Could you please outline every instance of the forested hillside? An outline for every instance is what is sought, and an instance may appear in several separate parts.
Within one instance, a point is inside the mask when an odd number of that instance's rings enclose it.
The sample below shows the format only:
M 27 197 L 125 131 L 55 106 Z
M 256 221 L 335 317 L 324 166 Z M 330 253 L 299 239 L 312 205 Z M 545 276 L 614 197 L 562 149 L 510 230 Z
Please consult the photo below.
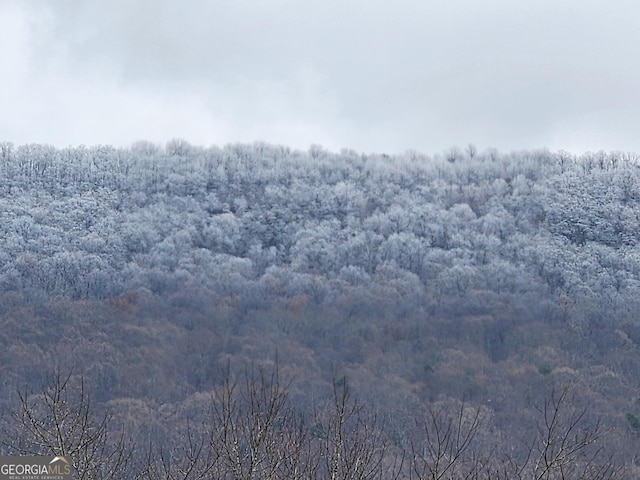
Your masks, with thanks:
M 473 147 L 430 157 L 413 152 L 397 156 L 327 151 L 315 146 L 304 152 L 266 144 L 200 148 L 176 139 L 161 147 L 143 141 L 123 150 L 106 146 L 59 149 L 49 146 L 0 144 L 0 307 L 2 423 L 11 431 L 21 391 L 39 391 L 56 370 L 84 378 L 84 388 L 98 411 L 108 410 L 136 444 L 179 445 L 186 419 L 204 410 L 210 392 L 223 385 L 225 365 L 239 373 L 249 365 L 279 365 L 292 409 L 304 416 L 333 401 L 343 385 L 376 412 L 397 449 L 414 433 L 418 413 L 431 406 L 456 409 L 460 402 L 482 415 L 481 444 L 506 448 L 522 440 L 522 432 L 535 431 L 535 410 L 570 384 L 582 420 L 595 427 L 597 418 L 609 432 L 606 444 L 628 467 L 634 464 L 640 440 L 640 159 L 633 154 L 599 152 L 576 157 L 564 152 L 477 152 Z

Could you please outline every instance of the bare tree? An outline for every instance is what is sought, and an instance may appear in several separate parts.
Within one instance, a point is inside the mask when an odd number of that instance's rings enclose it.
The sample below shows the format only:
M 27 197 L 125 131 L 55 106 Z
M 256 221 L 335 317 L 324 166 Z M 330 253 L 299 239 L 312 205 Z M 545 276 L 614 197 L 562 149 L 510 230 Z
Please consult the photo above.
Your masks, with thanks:
M 204 423 L 195 425 L 187 419 L 177 437 L 177 441 L 172 442 L 170 448 L 159 446 L 159 451 L 155 451 L 154 445 L 150 444 L 142 464 L 141 471 L 145 479 L 152 480 L 200 480 L 210 478 L 218 478 L 218 470 L 220 455 L 219 450 L 212 448 L 211 433 L 208 425 Z
M 509 456 L 505 465 L 495 472 L 494 478 L 511 479 L 560 480 L 609 480 L 620 478 L 621 470 L 610 453 L 606 452 L 603 440 L 608 430 L 602 428 L 600 421 L 592 422 L 587 418 L 587 409 L 576 407 L 570 395 L 571 385 L 552 390 L 551 396 L 538 409 L 541 418 L 537 423 L 534 439 L 525 450 L 525 456 L 520 459 Z
M 316 423 L 314 427 L 314 434 L 318 440 L 316 456 L 324 461 L 320 469 L 320 478 L 335 480 L 345 480 L 396 479 L 400 477 L 403 461 L 403 455 L 391 453 L 391 443 L 375 413 L 355 400 L 351 400 L 346 379 L 342 378 L 338 382 L 334 377 L 333 386 L 333 401 L 328 412 L 316 412 Z
M 171 448 L 153 451 L 152 447 L 146 461 L 145 475 L 154 480 L 184 480 L 217 479 L 249 480 L 258 479 L 289 479 L 293 480 L 313 478 L 309 438 L 306 434 L 302 417 L 288 403 L 288 389 L 280 381 L 277 363 L 271 370 L 251 365 L 246 369 L 243 377 L 238 381 L 229 364 L 222 372 L 222 384 L 212 391 L 208 414 L 199 424 L 186 424 L 180 438 Z
M 463 154 L 461 150 L 457 147 L 452 147 L 446 151 L 445 152 L 445 156 L 446 160 L 450 163 L 455 163 L 455 162 L 460 160 L 463 158 Z
M 123 431 L 111 431 L 112 416 L 108 413 L 98 416 L 93 412 L 89 396 L 85 391 L 83 378 L 73 377 L 71 373 L 64 376 L 57 370 L 50 385 L 43 387 L 41 394 L 30 395 L 27 389 L 18 392 L 19 402 L 17 410 L 13 415 L 15 422 L 5 436 L 4 444 L 10 453 L 22 455 L 46 455 L 63 456 L 70 460 L 78 479 L 110 479 L 135 478 L 131 466 L 133 447 Z
M 470 143 L 469 143 L 466 148 L 466 153 L 468 158 L 472 160 L 473 159 L 476 157 L 477 153 L 477 148 L 474 144 Z
M 251 365 L 245 373 L 243 383 L 239 385 L 230 372 L 228 365 L 222 386 L 213 393 L 211 407 L 211 424 L 210 447 L 220 452 L 220 468 L 224 475 L 218 478 L 232 478 L 236 480 L 263 479 L 297 479 L 308 478 L 309 467 L 307 463 L 308 457 L 304 455 L 306 435 L 302 419 L 288 403 L 288 393 L 286 385 L 281 384 L 277 365 L 269 372 L 263 368 Z
M 427 407 L 423 412 L 422 417 L 419 421 L 420 433 L 419 439 L 411 442 L 412 459 L 409 477 L 422 480 L 465 479 L 479 478 L 489 461 L 489 457 L 482 458 L 478 451 L 474 450 L 475 439 L 483 426 L 483 416 L 480 408 L 472 409 L 462 402 L 458 411 L 455 415 L 451 415 L 442 408 L 436 407 Z

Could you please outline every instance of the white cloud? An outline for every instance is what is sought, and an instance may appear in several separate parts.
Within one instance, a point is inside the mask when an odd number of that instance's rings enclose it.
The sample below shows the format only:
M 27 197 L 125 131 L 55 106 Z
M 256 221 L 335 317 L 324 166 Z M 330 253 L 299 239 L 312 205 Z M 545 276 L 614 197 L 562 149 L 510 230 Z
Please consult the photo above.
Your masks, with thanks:
M 125 144 L 140 138 L 161 141 L 178 136 L 200 144 L 261 140 L 301 147 L 317 142 L 333 149 L 351 147 L 366 151 L 401 151 L 411 148 L 435 153 L 456 144 L 515 149 L 542 147 L 587 149 L 620 147 L 640 150 L 635 119 L 640 108 L 640 99 L 634 80 L 640 73 L 640 60 L 635 51 L 640 35 L 633 23 L 640 9 L 635 3 L 620 1 L 613 6 L 594 0 L 555 2 L 548 0 L 514 2 L 505 0 L 436 2 L 364 0 L 238 0 L 231 2 L 220 0 L 115 0 L 106 3 L 95 0 L 25 0 L 17 6 L 0 5 L 0 43 L 0 100 L 6 113 L 0 123 L 2 136 L 15 142 L 86 143 Z

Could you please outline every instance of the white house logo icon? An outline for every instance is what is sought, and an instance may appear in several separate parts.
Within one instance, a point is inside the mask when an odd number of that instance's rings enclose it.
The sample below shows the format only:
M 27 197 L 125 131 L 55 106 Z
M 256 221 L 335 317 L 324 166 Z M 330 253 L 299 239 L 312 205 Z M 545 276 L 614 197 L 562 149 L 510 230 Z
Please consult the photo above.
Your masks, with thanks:
M 56 456 L 49 462 L 50 465 L 55 463 L 59 461 L 61 461 L 65 463 L 66 464 L 68 464 L 68 462 L 64 457 L 60 457 Z

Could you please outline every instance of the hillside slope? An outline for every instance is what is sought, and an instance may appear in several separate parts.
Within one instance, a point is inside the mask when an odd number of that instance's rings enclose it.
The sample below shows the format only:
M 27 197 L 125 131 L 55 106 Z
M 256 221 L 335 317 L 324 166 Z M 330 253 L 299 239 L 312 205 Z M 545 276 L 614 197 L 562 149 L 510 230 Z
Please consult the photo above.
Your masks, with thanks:
M 640 163 L 635 155 L 603 152 L 574 157 L 564 152 L 477 153 L 472 156 L 365 155 L 350 151 L 332 153 L 315 146 L 304 152 L 263 144 L 200 148 L 175 139 L 162 148 L 142 142 L 124 150 L 104 146 L 57 149 L 43 145 L 0 145 L 0 313 L 2 344 L 0 399 L 6 412 L 14 407 L 16 385 L 37 388 L 56 367 L 82 376 L 99 405 L 109 405 L 137 436 L 167 420 L 166 412 L 188 411 L 195 398 L 220 383 L 220 367 L 278 360 L 282 374 L 291 380 L 291 399 L 302 409 L 331 394 L 332 380 L 343 377 L 360 398 L 392 414 L 399 432 L 424 404 L 465 400 L 490 412 L 492 427 L 508 437 L 524 427 L 531 411 L 554 386 L 571 383 L 593 416 L 616 428 L 614 444 L 630 461 L 637 449 L 636 431 L 640 428 L 640 355 Z

